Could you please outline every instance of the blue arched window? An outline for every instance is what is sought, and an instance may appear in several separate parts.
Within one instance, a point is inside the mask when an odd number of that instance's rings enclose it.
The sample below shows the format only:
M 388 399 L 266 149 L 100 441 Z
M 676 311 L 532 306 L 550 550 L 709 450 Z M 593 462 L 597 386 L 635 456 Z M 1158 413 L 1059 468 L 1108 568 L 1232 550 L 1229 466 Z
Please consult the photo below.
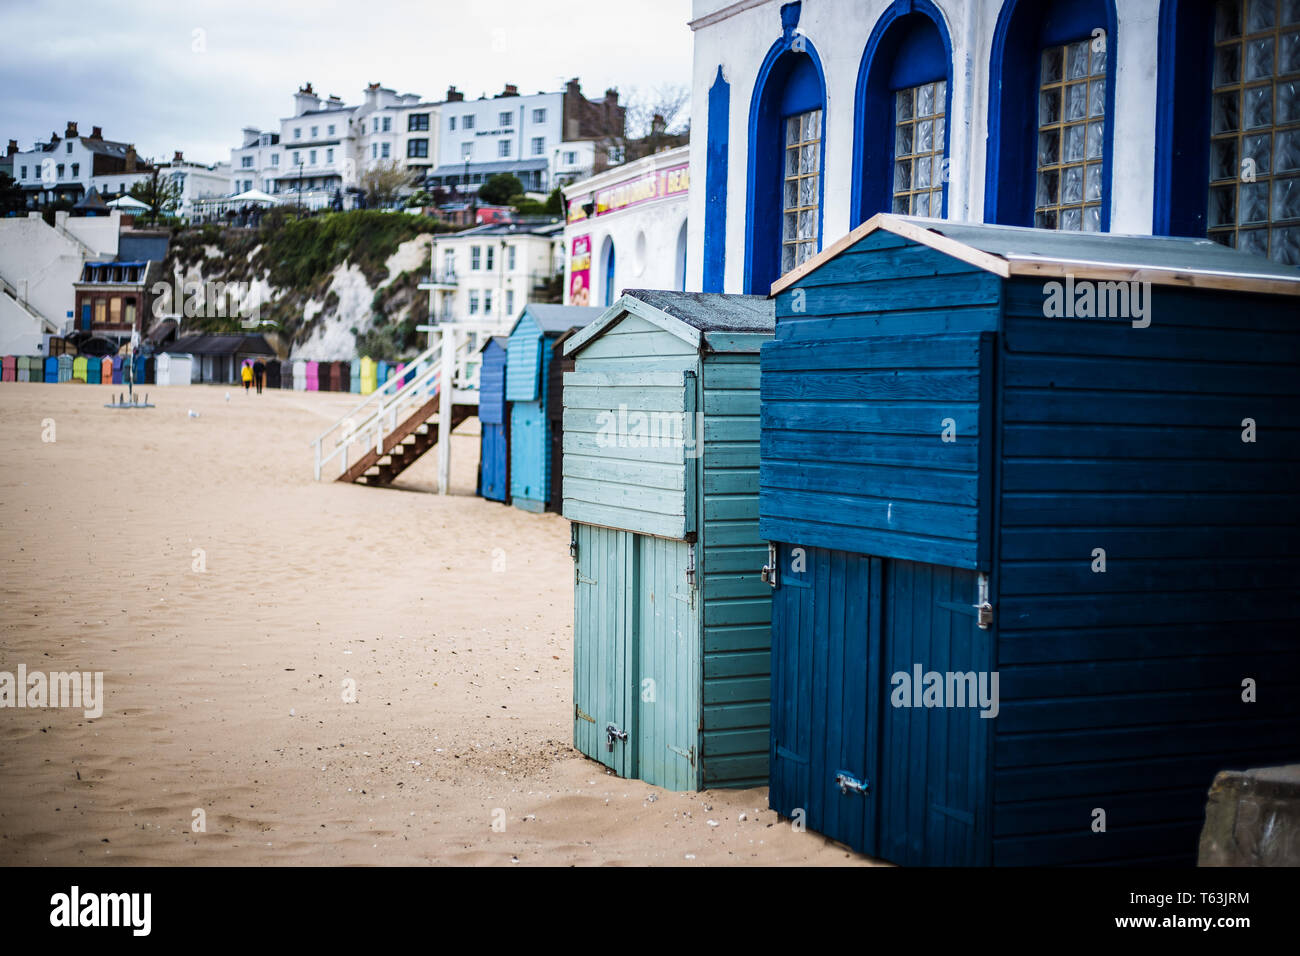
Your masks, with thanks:
M 775 279 L 815 255 L 821 247 L 824 152 L 825 81 L 819 58 L 807 38 L 793 32 L 798 13 L 788 14 L 798 4 L 787 4 L 782 10 L 786 35 L 771 48 L 757 76 L 750 115 L 745 267 L 745 292 L 766 294 Z
M 986 168 L 985 220 L 997 223 L 1067 230 L 1108 231 L 1110 223 L 1116 21 L 1113 0 L 1006 0 L 996 26 L 991 60 L 988 152 Z
M 1152 231 L 1162 234 L 1205 236 L 1235 248 L 1288 264 L 1300 264 L 1300 3 L 1290 0 L 1162 0 L 1160 19 L 1155 212 Z
M 855 114 L 854 175 L 852 206 L 854 227 L 879 212 L 946 217 L 948 140 L 947 131 L 951 100 L 951 44 L 942 15 L 930 0 L 906 0 L 891 6 L 879 20 L 868 41 L 859 72 Z
M 604 304 L 607 308 L 613 304 L 615 296 L 615 248 L 611 238 L 606 238 L 603 251 L 604 269 L 603 292 Z

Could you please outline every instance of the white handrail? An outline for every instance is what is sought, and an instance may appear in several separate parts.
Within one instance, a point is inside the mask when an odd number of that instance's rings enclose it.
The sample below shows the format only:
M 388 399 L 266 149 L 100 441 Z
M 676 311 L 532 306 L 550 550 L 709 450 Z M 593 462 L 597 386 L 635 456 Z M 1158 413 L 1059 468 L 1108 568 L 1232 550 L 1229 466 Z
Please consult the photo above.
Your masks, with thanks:
M 405 377 L 405 372 L 401 377 L 395 374 L 384 383 L 379 383 L 376 390 L 351 409 L 337 422 L 312 441 L 321 441 L 332 432 L 342 421 L 352 417 L 366 406 L 382 398 L 391 388 L 395 388 L 401 384 L 401 379 Z M 440 340 L 407 364 L 408 365 L 418 365 L 432 358 L 442 348 Z

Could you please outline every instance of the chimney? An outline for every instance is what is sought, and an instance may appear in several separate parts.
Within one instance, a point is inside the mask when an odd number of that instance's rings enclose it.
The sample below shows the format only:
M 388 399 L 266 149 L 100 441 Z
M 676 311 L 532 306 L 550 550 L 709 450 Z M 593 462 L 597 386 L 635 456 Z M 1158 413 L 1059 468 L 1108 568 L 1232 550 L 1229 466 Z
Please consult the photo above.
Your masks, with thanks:
M 65 138 L 70 139 L 78 137 L 77 123 L 73 121 L 68 121 L 65 134 Z
M 446 93 L 445 102 L 461 102 L 465 99 L 463 93 L 459 92 L 454 85 L 453 86 L 449 86 Z
M 138 158 L 133 143 L 127 146 L 125 157 L 125 172 L 131 173 L 136 171 Z
M 295 116 L 300 116 L 309 111 L 320 109 L 320 98 L 315 94 L 311 83 L 305 83 L 294 96 L 294 102 Z
M 566 84 L 566 93 L 575 96 L 581 95 L 581 89 L 579 80 L 576 78 L 572 78 Z
M 341 108 L 343 104 L 342 98 L 335 94 L 330 94 L 328 98 L 328 103 L 331 108 Z
M 94 140 L 102 140 L 102 128 L 99 126 L 92 126 L 92 132 L 89 139 Z
M 617 89 L 607 89 L 605 92 L 605 102 L 608 104 L 616 107 L 618 105 L 619 95 Z
M 660 114 L 657 113 L 653 115 L 651 126 L 651 134 L 654 136 L 661 136 L 665 134 L 667 126 L 665 118 Z
M 10 139 L 7 147 L 6 156 L 12 156 L 19 151 L 17 140 L 13 139 Z
M 176 164 L 183 162 L 183 152 L 179 150 L 175 150 L 172 162 Z
M 501 95 L 503 97 L 513 97 L 519 95 L 517 85 L 513 84 L 505 84 L 504 89 Z

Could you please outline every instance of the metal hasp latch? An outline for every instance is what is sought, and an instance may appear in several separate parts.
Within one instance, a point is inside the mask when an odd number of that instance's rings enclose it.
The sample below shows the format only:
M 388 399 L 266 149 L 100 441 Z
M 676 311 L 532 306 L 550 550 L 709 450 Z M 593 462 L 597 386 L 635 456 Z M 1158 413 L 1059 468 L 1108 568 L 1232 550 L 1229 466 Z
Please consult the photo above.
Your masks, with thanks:
M 696 560 L 695 545 L 692 541 L 689 546 L 687 565 L 685 569 L 685 575 L 688 587 L 695 588 Z
M 835 777 L 835 783 L 839 788 L 841 793 L 845 795 L 852 793 L 863 795 L 867 794 L 870 788 L 869 783 L 864 780 L 861 781 L 852 775 L 844 771 L 838 771 Z
M 777 547 L 775 543 L 769 543 L 768 548 L 768 562 L 761 570 L 760 579 L 774 589 L 778 586 L 777 553 Z
M 991 627 L 993 620 L 993 608 L 989 599 L 989 582 L 987 572 L 978 574 L 978 594 L 976 607 L 977 613 L 977 625 L 980 629 L 987 630 Z
M 606 728 L 607 752 L 612 752 L 615 739 L 625 742 L 628 738 L 628 733 L 617 728 L 615 724 L 609 723 Z
M 571 537 L 569 547 L 569 554 L 571 558 L 577 558 L 578 552 L 578 545 L 576 528 L 576 524 L 571 524 Z

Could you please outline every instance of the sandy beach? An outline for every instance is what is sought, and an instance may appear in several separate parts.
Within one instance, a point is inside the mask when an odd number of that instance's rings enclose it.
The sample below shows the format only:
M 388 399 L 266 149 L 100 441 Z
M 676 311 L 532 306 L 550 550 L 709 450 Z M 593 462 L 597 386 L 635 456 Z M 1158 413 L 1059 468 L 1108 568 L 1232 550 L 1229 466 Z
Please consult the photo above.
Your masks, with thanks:
M 698 864 L 865 864 L 871 862 L 812 832 L 798 832 L 766 808 L 766 789 L 680 794 L 616 777 L 572 749 L 572 575 L 568 523 L 556 515 L 534 515 L 474 497 L 479 425 L 471 418 L 453 436 L 453 494 L 434 495 L 436 453 L 427 454 L 390 491 L 312 479 L 310 440 L 356 402 L 346 394 L 272 391 L 260 396 L 225 387 L 147 387 L 154 410 L 106 410 L 110 386 L 4 383 L 0 388 L 0 670 L 104 672 L 104 715 L 90 720 L 78 708 L 0 709 L 0 862 L 7 865 Z

